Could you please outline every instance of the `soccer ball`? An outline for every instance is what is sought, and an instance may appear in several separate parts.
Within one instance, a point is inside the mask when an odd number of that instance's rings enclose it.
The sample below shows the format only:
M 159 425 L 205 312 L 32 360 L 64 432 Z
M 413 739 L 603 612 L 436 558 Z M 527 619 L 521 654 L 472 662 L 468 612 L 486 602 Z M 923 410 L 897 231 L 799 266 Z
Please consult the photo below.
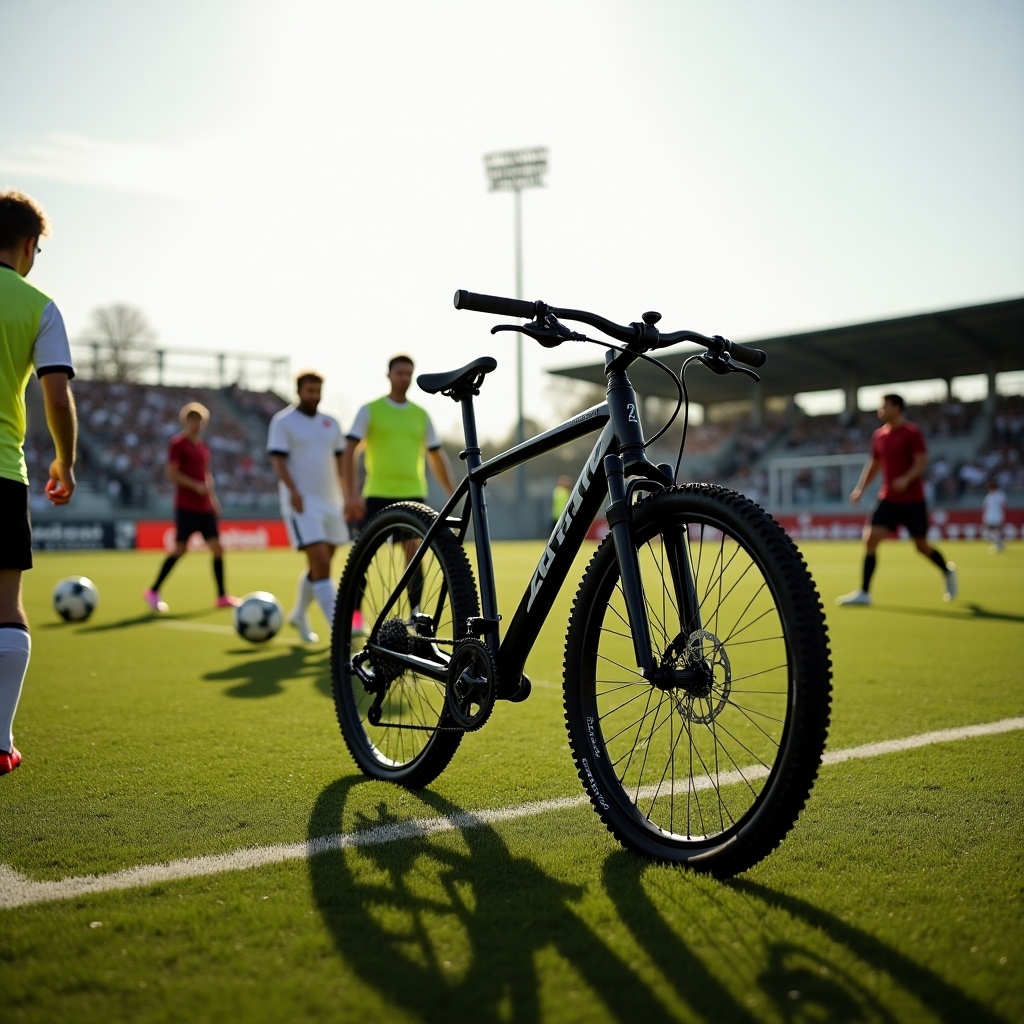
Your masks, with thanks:
M 52 600 L 55 611 L 66 621 L 81 622 L 87 620 L 98 605 L 99 595 L 94 583 L 89 578 L 82 576 L 73 576 L 61 580 L 53 590 Z
M 262 643 L 272 638 L 280 629 L 283 623 L 283 611 L 275 596 L 263 590 L 246 595 L 234 610 L 234 625 L 239 636 L 252 643 Z

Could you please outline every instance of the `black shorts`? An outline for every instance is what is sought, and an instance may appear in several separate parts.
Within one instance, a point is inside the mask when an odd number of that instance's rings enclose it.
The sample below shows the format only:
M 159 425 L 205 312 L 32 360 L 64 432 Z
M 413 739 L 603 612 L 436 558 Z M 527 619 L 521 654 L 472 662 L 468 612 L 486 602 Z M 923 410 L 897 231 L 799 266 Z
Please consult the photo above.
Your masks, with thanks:
M 198 532 L 203 536 L 204 540 L 219 539 L 217 515 L 215 513 L 176 509 L 175 513 L 176 527 L 176 541 L 181 542 L 187 542 L 191 535 Z
M 872 526 L 882 526 L 895 533 L 901 525 L 905 527 L 912 538 L 926 537 L 928 530 L 928 519 L 925 501 L 900 503 L 882 499 L 872 513 L 870 521 Z
M 13 570 L 27 570 L 33 568 L 32 547 L 27 485 L 5 477 L 0 477 L 0 569 Z

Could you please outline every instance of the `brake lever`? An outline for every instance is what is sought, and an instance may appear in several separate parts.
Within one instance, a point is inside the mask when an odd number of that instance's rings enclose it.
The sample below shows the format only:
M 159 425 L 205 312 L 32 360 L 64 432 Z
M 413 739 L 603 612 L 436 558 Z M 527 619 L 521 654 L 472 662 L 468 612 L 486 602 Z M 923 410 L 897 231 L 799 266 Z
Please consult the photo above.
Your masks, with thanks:
M 760 382 L 760 376 L 751 369 L 739 364 L 729 354 L 722 352 L 700 354 L 697 358 L 700 362 L 717 374 L 722 375 L 739 372 L 749 377 L 756 382 Z
M 491 333 L 495 334 L 501 331 L 515 331 L 525 334 L 546 348 L 554 348 L 566 341 L 584 341 L 588 340 L 585 335 L 572 331 L 550 314 L 546 314 L 543 322 L 533 321 L 523 325 L 497 325 L 491 328 Z

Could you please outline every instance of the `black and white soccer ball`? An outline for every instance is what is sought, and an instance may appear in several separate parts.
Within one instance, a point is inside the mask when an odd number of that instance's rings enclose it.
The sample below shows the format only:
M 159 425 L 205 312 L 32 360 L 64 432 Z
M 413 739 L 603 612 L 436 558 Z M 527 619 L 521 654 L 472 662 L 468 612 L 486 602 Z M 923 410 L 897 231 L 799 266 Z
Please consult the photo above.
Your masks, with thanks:
M 63 579 L 56 584 L 52 596 L 53 608 L 64 621 L 82 622 L 88 619 L 98 605 L 99 595 L 96 586 L 89 578 L 82 576 L 71 576 Z
M 239 636 L 252 643 L 262 643 L 276 635 L 283 623 L 283 610 L 276 598 L 270 592 L 258 591 L 246 595 L 234 610 L 234 625 Z

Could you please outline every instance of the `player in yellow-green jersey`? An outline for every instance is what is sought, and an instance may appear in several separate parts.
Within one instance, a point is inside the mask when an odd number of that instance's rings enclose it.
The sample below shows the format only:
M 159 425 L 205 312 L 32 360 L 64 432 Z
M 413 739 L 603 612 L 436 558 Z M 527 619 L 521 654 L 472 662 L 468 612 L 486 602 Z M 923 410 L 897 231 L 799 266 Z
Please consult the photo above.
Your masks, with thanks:
M 38 243 L 48 230 L 42 209 L 26 195 L 13 190 L 0 192 L 0 776 L 21 764 L 21 755 L 14 745 L 13 722 L 29 662 L 31 643 L 21 593 L 21 574 L 33 565 L 28 496 L 29 479 L 23 450 L 27 428 L 25 389 L 33 367 L 40 379 L 47 423 L 56 450 L 45 495 L 55 505 L 66 505 L 74 493 L 77 422 L 69 382 L 73 372 L 69 343 L 61 314 L 47 294 L 25 280 L 41 250 Z
M 399 501 L 409 500 L 422 501 L 427 497 L 426 461 L 446 493 L 451 494 L 455 487 L 451 466 L 427 412 L 406 398 L 412 380 L 414 365 L 411 357 L 400 355 L 390 359 L 387 376 L 390 384 L 389 394 L 361 407 L 352 426 L 346 435 L 347 442 L 342 461 L 342 475 L 346 522 L 358 522 Z M 362 446 L 366 475 L 362 490 L 358 487 L 356 451 Z
M 443 489 L 450 495 L 455 489 L 451 466 L 427 412 L 406 398 L 415 366 L 408 355 L 397 355 L 390 360 L 387 373 L 390 389 L 387 395 L 360 408 L 346 438 L 346 445 L 341 462 L 345 520 L 353 524 L 360 523 L 392 504 L 405 500 L 424 501 L 427 496 L 426 461 Z M 361 491 L 357 481 L 357 453 L 361 448 L 364 458 L 365 480 Z M 361 612 L 357 611 L 353 623 L 353 632 L 362 630 Z M 415 542 L 407 544 L 407 558 L 415 549 Z M 418 593 L 418 583 L 414 578 L 410 593 Z

